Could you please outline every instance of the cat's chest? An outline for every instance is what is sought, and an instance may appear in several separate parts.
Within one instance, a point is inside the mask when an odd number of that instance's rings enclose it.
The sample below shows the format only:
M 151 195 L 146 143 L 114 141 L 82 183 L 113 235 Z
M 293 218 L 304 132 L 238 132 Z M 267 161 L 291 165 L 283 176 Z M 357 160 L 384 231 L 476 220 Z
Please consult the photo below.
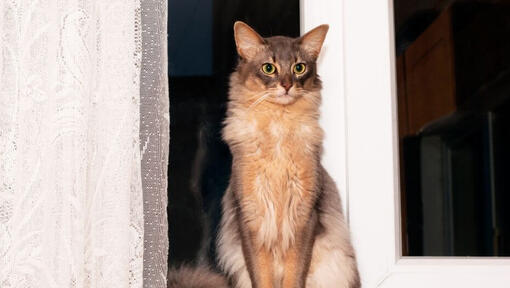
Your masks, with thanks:
M 247 133 L 244 140 L 241 154 L 247 167 L 256 178 L 257 184 L 268 190 L 280 193 L 293 187 L 302 187 L 302 178 L 306 174 L 314 169 L 318 156 L 317 146 L 314 142 L 316 138 L 313 134 L 314 127 L 310 124 L 287 123 L 275 120 L 255 123 L 251 129 L 246 129 Z
M 244 142 L 244 147 L 246 152 L 246 156 L 251 156 L 255 158 L 267 158 L 281 162 L 291 161 L 292 163 L 293 158 L 302 157 L 307 157 L 315 152 L 313 149 L 313 137 L 311 131 L 315 128 L 310 125 L 299 125 L 295 123 L 288 123 L 277 121 L 269 121 L 260 123 L 250 123 L 253 127 L 247 130 L 246 138 Z
M 284 126 L 279 123 L 268 123 L 264 127 L 260 127 L 249 136 L 250 140 L 245 142 L 243 150 L 243 182 L 250 191 L 246 191 L 249 195 L 250 202 L 254 203 L 251 213 L 259 222 L 257 229 L 259 241 L 272 248 L 278 242 L 281 249 L 286 250 L 293 241 L 297 223 L 306 220 L 300 213 L 305 211 L 304 207 L 309 206 L 307 202 L 313 198 L 312 191 L 315 184 L 314 176 L 318 161 L 316 152 L 312 147 L 311 139 L 307 139 L 306 130 L 296 126 Z

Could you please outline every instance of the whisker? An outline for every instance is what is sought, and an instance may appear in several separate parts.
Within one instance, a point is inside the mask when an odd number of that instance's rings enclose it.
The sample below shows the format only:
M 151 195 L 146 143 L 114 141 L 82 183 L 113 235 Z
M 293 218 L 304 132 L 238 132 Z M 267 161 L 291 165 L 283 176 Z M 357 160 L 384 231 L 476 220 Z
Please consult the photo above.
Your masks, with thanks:
M 248 109 L 250 110 L 266 99 L 267 97 L 271 95 L 271 93 L 265 93 L 251 104 Z

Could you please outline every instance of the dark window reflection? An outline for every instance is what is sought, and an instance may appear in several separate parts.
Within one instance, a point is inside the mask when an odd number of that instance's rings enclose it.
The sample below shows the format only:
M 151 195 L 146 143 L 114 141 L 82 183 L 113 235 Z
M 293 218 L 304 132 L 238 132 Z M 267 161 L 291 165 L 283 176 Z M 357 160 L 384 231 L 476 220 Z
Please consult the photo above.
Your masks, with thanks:
M 231 157 L 228 147 L 222 142 L 220 134 L 226 106 L 228 86 L 228 77 L 232 71 L 237 59 L 232 31 L 233 23 L 237 20 L 245 21 L 264 36 L 277 35 L 299 36 L 299 0 L 259 0 L 255 1 L 219 0 L 169 0 L 169 52 L 171 136 L 168 192 L 169 198 L 169 211 L 170 265 L 192 262 L 214 257 L 214 238 L 220 215 L 220 201 L 229 180 Z
M 446 1 L 396 0 L 395 5 L 399 130 L 401 163 L 403 255 L 414 256 L 510 256 L 510 39 L 510 1 Z

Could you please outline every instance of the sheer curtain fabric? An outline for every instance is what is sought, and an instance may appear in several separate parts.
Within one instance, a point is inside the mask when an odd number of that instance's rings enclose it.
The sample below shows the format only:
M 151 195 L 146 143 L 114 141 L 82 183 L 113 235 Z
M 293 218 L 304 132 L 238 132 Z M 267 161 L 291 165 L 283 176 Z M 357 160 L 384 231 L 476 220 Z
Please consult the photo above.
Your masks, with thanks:
M 0 287 L 143 287 L 144 283 L 144 193 L 147 189 L 142 184 L 142 155 L 147 143 L 140 140 L 140 120 L 145 118 L 140 113 L 142 60 L 145 47 L 142 38 L 142 0 L 2 0 L 0 4 L 0 247 Z M 168 140 L 167 131 L 160 127 L 167 125 L 165 113 L 168 109 L 168 99 L 164 102 L 166 82 L 162 80 L 156 93 L 164 93 L 158 96 L 158 126 L 161 142 L 159 149 Z M 159 175 L 161 188 L 154 193 L 161 193 L 166 187 L 165 169 Z M 166 153 L 160 155 L 161 166 L 166 167 Z M 166 12 L 154 11 L 160 20 L 166 17 Z M 159 197 L 161 205 L 166 206 L 166 195 Z M 166 214 L 158 216 L 166 221 Z

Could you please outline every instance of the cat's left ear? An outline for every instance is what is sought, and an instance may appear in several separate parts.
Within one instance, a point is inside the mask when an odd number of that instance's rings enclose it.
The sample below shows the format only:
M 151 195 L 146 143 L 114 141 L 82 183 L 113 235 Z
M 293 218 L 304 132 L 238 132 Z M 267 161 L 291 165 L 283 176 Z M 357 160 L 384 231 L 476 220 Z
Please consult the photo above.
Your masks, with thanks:
M 254 30 L 249 26 L 243 22 L 237 21 L 234 25 L 234 36 L 238 53 L 241 57 L 247 59 L 251 59 L 256 56 L 258 52 L 262 50 L 264 46 L 264 41 L 260 35 Z
M 322 47 L 325 38 L 329 28 L 329 25 L 323 24 L 311 30 L 301 37 L 299 39 L 300 44 L 303 49 L 313 57 L 316 59 L 318 56 Z

